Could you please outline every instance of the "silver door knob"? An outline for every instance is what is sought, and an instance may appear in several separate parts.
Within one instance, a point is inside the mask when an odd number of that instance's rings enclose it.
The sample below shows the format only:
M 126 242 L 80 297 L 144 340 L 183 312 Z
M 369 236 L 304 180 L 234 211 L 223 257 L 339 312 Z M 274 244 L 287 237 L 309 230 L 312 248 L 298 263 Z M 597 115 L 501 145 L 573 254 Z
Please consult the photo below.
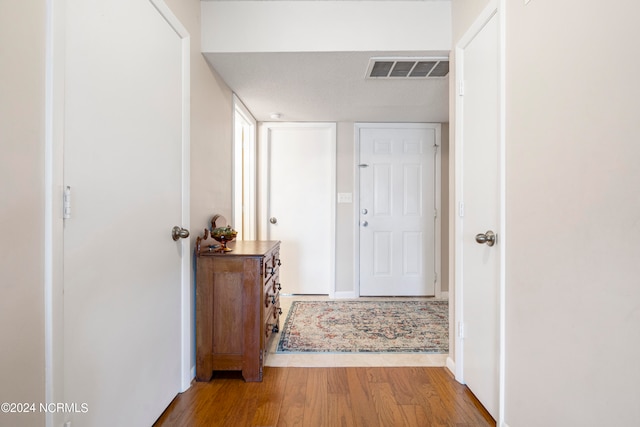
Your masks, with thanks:
M 186 229 L 182 228 L 178 226 L 176 226 L 172 228 L 172 237 L 175 242 L 181 238 L 185 238 L 189 237 L 189 231 Z
M 481 233 L 476 235 L 475 238 L 476 242 L 480 244 L 486 244 L 491 247 L 495 244 L 497 240 L 497 235 L 492 231 L 490 230 L 485 233 Z
M 278 222 L 277 218 L 273 217 L 272 216 L 269 220 L 270 223 L 272 224 L 276 224 Z
M 362 212 L 363 216 L 364 215 L 368 214 L 368 210 L 365 208 L 363 208 L 361 212 Z
M 361 221 L 361 226 L 363 227 L 367 227 L 368 225 L 368 221 L 364 220 L 365 221 Z

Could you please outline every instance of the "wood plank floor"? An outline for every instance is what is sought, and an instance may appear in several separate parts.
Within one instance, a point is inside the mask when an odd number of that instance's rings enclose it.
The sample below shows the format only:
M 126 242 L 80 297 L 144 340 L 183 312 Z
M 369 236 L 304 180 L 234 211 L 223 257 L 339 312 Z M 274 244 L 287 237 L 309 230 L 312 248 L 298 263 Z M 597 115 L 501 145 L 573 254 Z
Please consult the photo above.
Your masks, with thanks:
M 332 427 L 343 426 L 391 427 L 408 426 L 495 426 L 495 422 L 466 386 L 458 384 L 445 368 L 413 367 L 384 368 L 380 367 L 288 368 L 264 367 L 263 383 L 245 383 L 237 373 L 217 372 L 209 383 L 197 382 L 176 398 L 153 426 L 253 426 L 257 427 L 274 426 Z

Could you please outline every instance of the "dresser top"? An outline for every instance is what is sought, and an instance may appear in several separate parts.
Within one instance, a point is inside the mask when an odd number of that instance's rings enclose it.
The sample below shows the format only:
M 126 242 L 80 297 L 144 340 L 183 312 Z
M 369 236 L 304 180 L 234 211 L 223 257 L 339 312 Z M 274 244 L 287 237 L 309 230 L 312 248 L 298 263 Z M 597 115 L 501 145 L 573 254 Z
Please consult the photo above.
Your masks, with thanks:
M 210 238 L 210 241 L 203 241 L 198 254 L 198 247 L 196 247 L 196 256 L 234 257 L 235 256 L 261 256 L 271 251 L 281 241 L 244 241 L 244 240 L 228 242 L 227 245 L 233 251 L 229 252 L 223 252 L 215 251 L 215 247 L 210 250 L 208 244 L 214 244 L 218 245 L 219 243 Z

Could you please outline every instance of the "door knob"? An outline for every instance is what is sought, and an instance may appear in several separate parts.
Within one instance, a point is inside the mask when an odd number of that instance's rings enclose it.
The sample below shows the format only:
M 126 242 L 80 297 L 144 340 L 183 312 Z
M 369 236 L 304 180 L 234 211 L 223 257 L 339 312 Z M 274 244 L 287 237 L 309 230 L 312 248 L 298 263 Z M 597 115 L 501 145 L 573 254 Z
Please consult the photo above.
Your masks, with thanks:
M 273 217 L 272 216 L 269 220 L 270 223 L 273 224 L 277 224 L 278 221 L 277 218 Z
M 367 227 L 368 225 L 368 221 L 364 220 L 365 221 L 361 221 L 361 226 L 363 227 Z
M 497 240 L 497 235 L 492 231 L 490 230 L 485 233 L 481 233 L 476 235 L 475 238 L 476 242 L 480 244 L 486 244 L 491 247 L 495 244 Z
M 189 237 L 189 231 L 186 229 L 182 228 L 178 226 L 176 226 L 172 228 L 172 237 L 174 241 L 176 241 L 181 238 L 185 238 Z

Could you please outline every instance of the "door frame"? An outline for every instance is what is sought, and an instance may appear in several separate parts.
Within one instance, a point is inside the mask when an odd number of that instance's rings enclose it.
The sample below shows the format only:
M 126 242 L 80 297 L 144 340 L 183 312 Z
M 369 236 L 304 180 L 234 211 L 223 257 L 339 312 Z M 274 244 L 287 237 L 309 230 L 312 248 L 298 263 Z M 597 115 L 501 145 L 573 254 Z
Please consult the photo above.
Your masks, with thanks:
M 354 241 L 354 281 L 353 285 L 354 289 L 354 297 L 360 297 L 360 193 L 360 175 L 358 166 L 360 157 L 360 130 L 376 128 L 383 129 L 395 128 L 414 129 L 434 129 L 436 133 L 436 145 L 441 148 L 441 123 L 399 123 L 389 122 L 385 123 L 363 122 L 354 124 L 354 185 L 353 190 L 354 194 L 353 213 Z M 441 218 L 442 214 L 441 201 L 441 150 L 439 149 L 435 155 L 435 203 L 438 214 L 434 223 L 435 267 L 436 280 L 435 285 L 435 298 L 439 298 L 443 297 L 441 283 Z
M 506 186 L 505 179 L 506 164 L 505 149 L 506 145 L 505 56 L 505 0 L 491 0 L 457 43 L 455 53 L 455 133 L 452 157 L 455 183 L 452 213 L 454 228 L 451 244 L 454 256 L 452 266 L 454 274 L 453 287 L 455 293 L 454 304 L 454 332 L 453 336 L 455 352 L 455 361 L 448 357 L 447 366 L 454 372 L 456 380 L 464 384 L 463 297 L 464 293 L 463 270 L 464 265 L 462 235 L 464 222 L 463 189 L 464 129 L 463 123 L 464 101 L 462 94 L 464 90 L 464 53 L 466 48 L 492 17 L 497 16 L 498 22 L 499 93 L 498 98 L 498 131 L 499 169 L 498 173 L 499 189 L 499 219 L 498 236 L 500 236 L 500 244 L 496 246 L 499 251 L 499 278 L 498 291 L 499 295 L 498 310 L 499 327 L 498 372 L 498 413 L 497 426 L 504 426 L 505 381 L 505 291 L 506 287 L 505 258 L 507 241 L 505 208 Z
M 45 95 L 45 154 L 44 163 L 45 171 L 44 194 L 44 273 L 45 371 L 44 386 L 46 403 L 64 401 L 64 280 L 64 222 L 62 218 L 63 180 L 64 129 L 65 43 L 66 0 L 47 0 L 46 32 Z M 182 99 L 181 103 L 182 143 L 182 174 L 181 227 L 190 228 L 190 110 L 190 34 L 163 0 L 148 0 L 181 40 Z M 191 244 L 189 239 L 181 239 L 182 260 L 181 265 L 181 391 L 187 390 L 195 373 L 195 366 L 192 362 L 192 331 L 195 326 L 192 321 L 191 306 L 192 297 Z M 64 413 L 48 412 L 45 416 L 45 425 L 49 427 L 62 424 Z
M 259 192 L 258 201 L 258 237 L 263 240 L 268 238 L 268 227 L 266 223 L 269 215 L 270 200 L 268 192 L 269 186 L 269 154 L 270 134 L 272 129 L 283 128 L 325 128 L 330 130 L 332 136 L 330 149 L 331 153 L 331 168 L 327 172 L 330 177 L 333 196 L 330 203 L 331 220 L 331 228 L 327 235 L 331 252 L 329 258 L 329 274 L 331 281 L 328 285 L 327 290 L 329 298 L 334 298 L 336 293 L 336 207 L 337 157 L 336 153 L 337 143 L 337 126 L 335 122 L 260 122 L 259 127 L 258 152 L 258 162 L 259 166 L 258 175 L 259 183 L 258 188 Z
M 233 118 L 233 166 L 232 220 L 230 224 L 234 224 L 239 231 L 240 240 L 257 240 L 257 137 L 257 124 L 256 120 L 237 95 L 233 94 L 234 113 Z M 249 124 L 250 134 L 247 141 L 244 134 L 239 137 L 238 128 L 241 120 Z

